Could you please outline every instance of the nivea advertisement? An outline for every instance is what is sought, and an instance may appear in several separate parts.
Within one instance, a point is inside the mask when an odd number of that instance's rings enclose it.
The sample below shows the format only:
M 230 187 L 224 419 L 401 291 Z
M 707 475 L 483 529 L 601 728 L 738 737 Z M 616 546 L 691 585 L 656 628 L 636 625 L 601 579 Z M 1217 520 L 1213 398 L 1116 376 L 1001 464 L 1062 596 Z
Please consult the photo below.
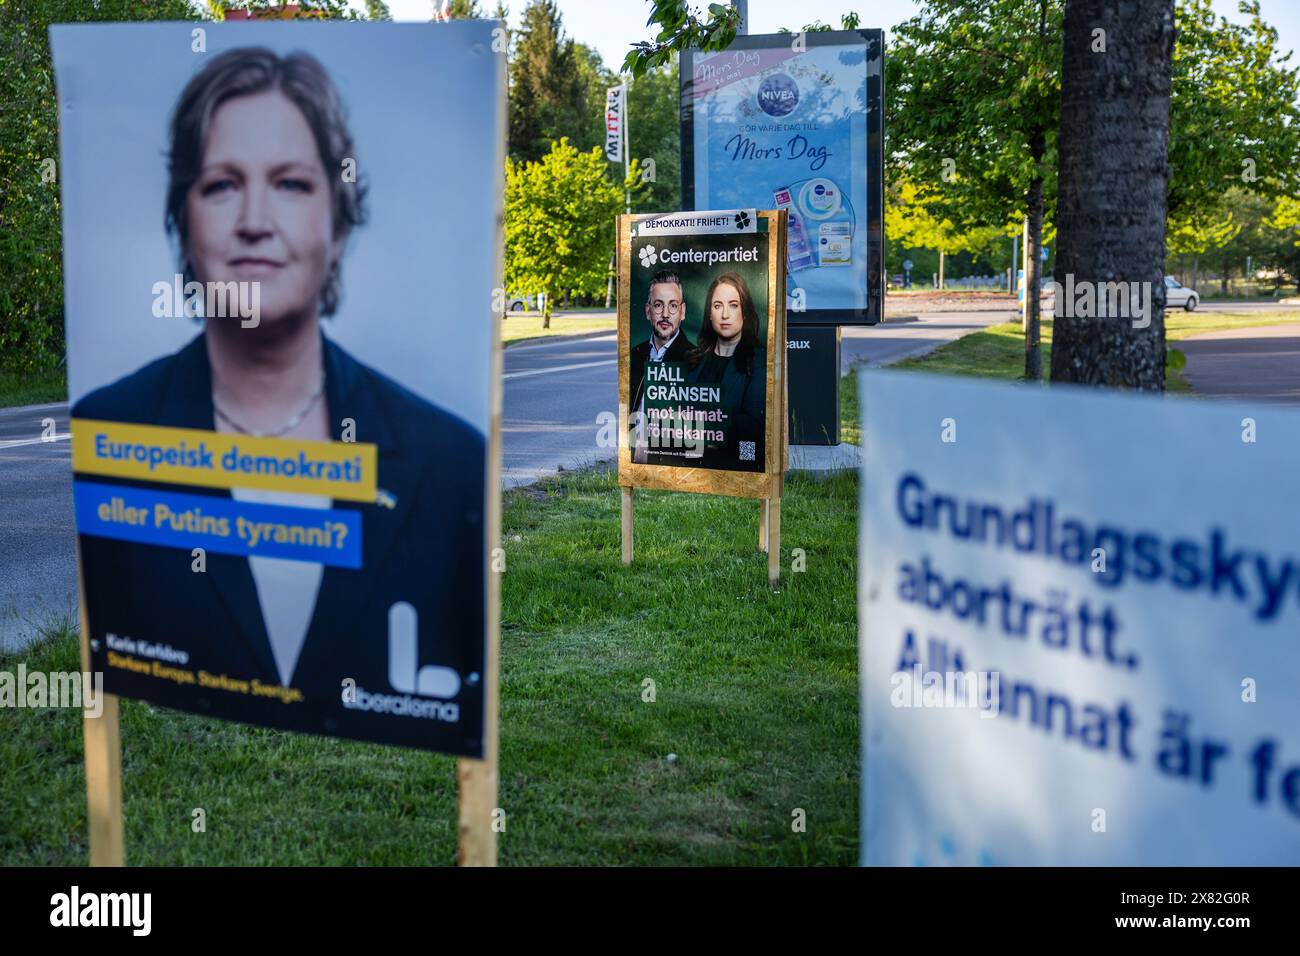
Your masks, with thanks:
M 689 208 L 782 208 L 788 211 L 787 270 L 789 321 L 879 322 L 882 249 L 881 201 L 882 182 L 871 150 L 880 148 L 881 45 L 876 31 L 741 37 L 726 52 L 682 56 L 684 204 Z

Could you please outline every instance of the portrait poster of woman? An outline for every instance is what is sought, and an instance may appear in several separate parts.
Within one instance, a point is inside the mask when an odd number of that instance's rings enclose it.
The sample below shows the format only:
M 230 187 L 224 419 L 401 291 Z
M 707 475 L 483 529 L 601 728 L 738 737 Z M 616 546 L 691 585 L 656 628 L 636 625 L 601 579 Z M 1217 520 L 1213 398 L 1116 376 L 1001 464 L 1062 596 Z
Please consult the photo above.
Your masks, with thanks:
M 480 756 L 483 733 L 489 494 L 495 495 L 490 421 L 498 332 L 491 305 L 498 282 L 505 59 L 492 49 L 492 21 L 437 25 L 366 24 L 364 44 L 340 23 L 77 25 L 52 30 L 60 113 L 67 344 L 79 553 L 92 668 L 105 674 L 105 691 L 190 711 L 275 727 Z M 151 441 L 166 464 L 205 447 L 214 471 L 269 462 L 292 482 L 175 478 L 140 449 Z M 325 481 L 317 456 L 365 476 L 360 495 Z

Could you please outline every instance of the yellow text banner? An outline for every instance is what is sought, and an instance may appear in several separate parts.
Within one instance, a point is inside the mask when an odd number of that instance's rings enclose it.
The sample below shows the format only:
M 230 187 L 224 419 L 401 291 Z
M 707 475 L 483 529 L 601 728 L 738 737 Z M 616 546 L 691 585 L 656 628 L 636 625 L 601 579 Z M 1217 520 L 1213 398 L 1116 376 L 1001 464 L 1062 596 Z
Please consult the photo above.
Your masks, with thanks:
M 374 502 L 377 488 L 377 450 L 375 444 L 256 437 L 201 430 L 79 419 L 70 422 L 73 468 L 79 474 L 119 477 L 164 483 L 219 488 L 244 488 L 316 494 L 340 500 Z

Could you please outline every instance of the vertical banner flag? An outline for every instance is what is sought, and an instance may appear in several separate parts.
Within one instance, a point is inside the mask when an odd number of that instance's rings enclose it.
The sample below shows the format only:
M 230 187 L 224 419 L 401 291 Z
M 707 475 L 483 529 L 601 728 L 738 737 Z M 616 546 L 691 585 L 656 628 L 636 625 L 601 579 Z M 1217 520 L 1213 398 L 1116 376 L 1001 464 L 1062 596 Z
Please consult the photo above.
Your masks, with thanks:
M 625 99 L 625 87 L 621 85 L 607 89 L 605 114 L 606 136 L 605 151 L 607 159 L 612 162 L 623 162 L 623 134 Z
M 1046 391 L 939 376 L 872 370 L 860 375 L 864 444 L 859 555 L 860 665 L 863 723 L 863 860 L 867 865 L 1176 866 L 1300 865 L 1300 543 L 1293 476 L 1300 472 L 1300 413 L 1290 409 L 1146 397 L 1057 385 Z

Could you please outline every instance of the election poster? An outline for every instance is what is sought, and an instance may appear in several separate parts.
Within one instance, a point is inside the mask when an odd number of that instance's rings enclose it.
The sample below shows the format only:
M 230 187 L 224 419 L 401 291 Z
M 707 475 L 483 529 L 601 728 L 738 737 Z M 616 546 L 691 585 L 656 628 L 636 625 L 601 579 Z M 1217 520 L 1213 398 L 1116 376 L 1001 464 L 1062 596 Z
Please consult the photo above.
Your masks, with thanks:
M 1030 412 L 1018 386 L 877 370 L 860 374 L 864 442 L 860 536 L 860 671 L 863 723 L 862 859 L 866 865 L 1079 866 L 1300 865 L 1300 545 L 1294 489 L 1284 478 L 1300 471 L 1300 413 L 1280 407 L 1158 398 L 1058 386 L 1034 396 Z
M 197 23 L 55 26 L 52 35 L 60 111 L 67 340 L 75 508 L 83 602 L 83 639 L 106 692 L 204 715 L 278 728 L 481 757 L 494 689 L 495 594 L 486 567 L 496 520 L 497 439 L 491 425 L 499 333 L 492 309 L 499 273 L 505 58 L 494 52 L 491 21 L 440 25 L 366 24 L 362 43 L 353 24 Z M 410 90 L 452 90 L 456 96 L 411 97 Z
M 710 472 L 755 477 L 749 487 L 765 488 L 764 476 L 783 471 L 784 334 L 781 320 L 780 211 L 739 210 L 622 217 L 620 221 L 620 404 L 625 414 L 619 473 L 647 477 L 659 470 L 670 481 L 695 479 L 707 483 Z
M 689 209 L 750 207 L 782 209 L 788 214 L 787 268 L 791 323 L 875 324 L 883 318 L 883 34 L 878 29 L 739 37 L 723 52 L 683 51 L 681 63 L 681 88 L 683 205 Z

